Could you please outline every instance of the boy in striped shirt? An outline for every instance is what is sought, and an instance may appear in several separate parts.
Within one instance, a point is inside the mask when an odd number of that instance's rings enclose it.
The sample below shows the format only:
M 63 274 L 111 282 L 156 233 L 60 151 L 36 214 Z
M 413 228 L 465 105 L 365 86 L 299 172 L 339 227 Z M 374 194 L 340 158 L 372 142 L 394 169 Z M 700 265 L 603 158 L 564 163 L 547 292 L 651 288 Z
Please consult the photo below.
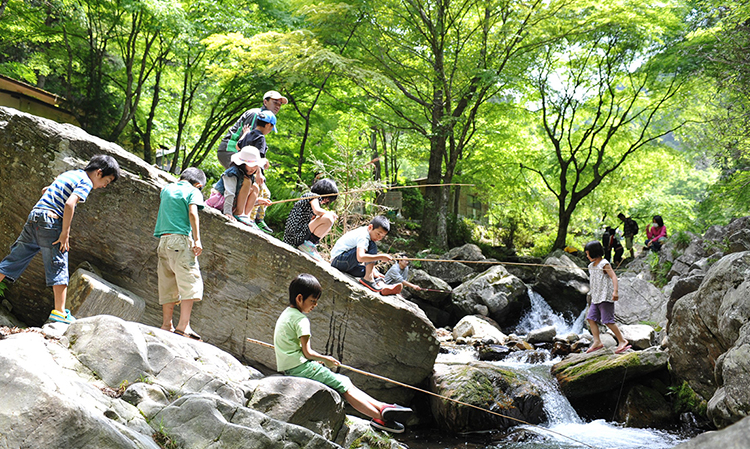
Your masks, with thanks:
M 52 184 L 43 189 L 43 195 L 30 212 L 21 234 L 11 248 L 11 253 L 0 262 L 0 283 L 5 277 L 14 282 L 20 276 L 37 253 L 42 252 L 47 286 L 52 286 L 54 294 L 54 307 L 48 320 L 69 324 L 76 320 L 65 307 L 68 279 L 68 256 L 70 227 L 77 203 L 85 201 L 92 189 L 103 188 L 120 177 L 119 165 L 113 157 L 105 155 L 95 155 L 83 170 L 72 170 L 59 175 Z

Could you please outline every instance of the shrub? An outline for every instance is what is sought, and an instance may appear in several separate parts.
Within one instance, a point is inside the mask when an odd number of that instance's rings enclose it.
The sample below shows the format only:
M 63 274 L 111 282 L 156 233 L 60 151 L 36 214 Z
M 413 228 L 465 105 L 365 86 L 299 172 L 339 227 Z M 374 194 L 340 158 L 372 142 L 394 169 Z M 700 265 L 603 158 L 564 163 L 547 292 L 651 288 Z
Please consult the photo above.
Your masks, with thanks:
M 419 189 L 415 187 L 416 188 L 411 188 L 401 189 L 402 195 L 402 204 L 401 215 L 405 218 L 421 220 L 423 216 L 424 199 Z
M 454 214 L 450 214 L 447 218 L 447 238 L 449 247 L 457 247 L 473 241 L 472 236 L 475 225 L 472 221 L 464 217 L 460 217 Z

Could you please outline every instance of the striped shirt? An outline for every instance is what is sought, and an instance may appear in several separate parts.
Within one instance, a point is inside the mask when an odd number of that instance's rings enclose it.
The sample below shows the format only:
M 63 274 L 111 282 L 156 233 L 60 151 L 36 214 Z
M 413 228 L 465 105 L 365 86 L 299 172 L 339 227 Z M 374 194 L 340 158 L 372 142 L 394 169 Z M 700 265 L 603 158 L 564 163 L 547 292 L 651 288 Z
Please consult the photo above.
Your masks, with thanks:
M 80 202 L 84 202 L 93 187 L 91 180 L 84 170 L 71 170 L 59 175 L 51 185 L 47 189 L 34 207 L 36 209 L 40 209 L 52 211 L 62 217 L 64 213 L 64 205 L 73 193 L 78 196 Z

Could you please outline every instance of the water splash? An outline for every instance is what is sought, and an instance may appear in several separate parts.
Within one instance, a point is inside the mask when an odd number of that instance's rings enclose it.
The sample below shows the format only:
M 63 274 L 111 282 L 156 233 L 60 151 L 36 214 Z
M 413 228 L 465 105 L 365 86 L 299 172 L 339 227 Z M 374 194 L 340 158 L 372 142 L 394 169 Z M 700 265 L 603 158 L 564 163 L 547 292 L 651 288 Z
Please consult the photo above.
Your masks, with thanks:
M 558 335 L 566 335 L 572 333 L 580 334 L 583 329 L 583 323 L 585 319 L 585 309 L 572 324 L 561 315 L 554 312 L 544 298 L 538 293 L 529 288 L 527 289 L 531 304 L 531 308 L 521 319 L 516 329 L 516 334 L 523 335 L 527 334 L 531 331 L 548 326 L 554 326 Z

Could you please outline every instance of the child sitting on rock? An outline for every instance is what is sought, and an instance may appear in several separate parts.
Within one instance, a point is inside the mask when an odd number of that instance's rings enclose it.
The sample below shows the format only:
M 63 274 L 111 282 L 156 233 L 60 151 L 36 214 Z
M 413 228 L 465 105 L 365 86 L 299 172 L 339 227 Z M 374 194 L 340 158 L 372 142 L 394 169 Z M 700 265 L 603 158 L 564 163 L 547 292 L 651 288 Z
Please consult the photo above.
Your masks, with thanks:
M 267 160 L 261 157 L 257 148 L 250 146 L 246 146 L 239 152 L 231 155 L 231 165 L 223 174 L 212 190 L 210 198 L 206 201 L 207 205 L 221 211 L 232 221 L 237 220 L 257 231 L 257 225 L 248 217 L 255 203 L 269 205 L 270 201 L 266 199 L 259 199 L 260 185 L 259 186 L 260 176 L 259 169 L 267 164 Z
M 350 231 L 339 238 L 331 251 L 331 266 L 343 272 L 360 278 L 360 283 L 375 292 L 379 292 L 385 295 L 391 295 L 401 293 L 402 287 L 400 283 L 392 286 L 385 285 L 378 279 L 383 277 L 375 268 L 375 263 L 381 261 L 393 261 L 392 257 L 387 254 L 378 254 L 376 242 L 382 240 L 390 230 L 390 224 L 387 218 L 383 216 L 376 216 L 368 225 Z
M 593 338 L 592 344 L 586 352 L 591 353 L 604 347 L 600 339 L 598 324 L 600 322 L 606 325 L 619 341 L 614 353 L 619 354 L 627 350 L 631 347 L 622 335 L 615 322 L 615 303 L 619 298 L 617 277 L 609 262 L 603 258 L 604 252 L 602 244 L 597 241 L 588 242 L 584 249 L 586 255 L 591 262 L 588 267 L 590 280 L 590 290 L 591 304 L 586 318 L 589 324 Z
M 41 251 L 44 265 L 47 285 L 52 286 L 54 295 L 54 307 L 49 316 L 49 321 L 60 322 L 69 324 L 76 320 L 65 307 L 69 273 L 68 266 L 69 236 L 72 219 L 78 202 L 85 202 L 91 190 L 105 187 L 120 178 L 120 169 L 116 159 L 107 155 L 95 155 L 84 169 L 67 171 L 57 177 L 52 184 L 44 188 L 42 196 L 31 211 L 20 235 L 12 246 L 10 254 L 0 262 L 0 282 L 6 277 L 14 282 L 25 270 L 35 255 Z
M 396 262 L 386 273 L 383 280 L 384 283 L 391 285 L 400 283 L 402 286 L 411 288 L 411 289 L 419 291 L 423 290 L 421 287 L 408 281 L 409 275 L 409 260 L 402 254 L 396 257 L 399 257 Z
M 261 157 L 266 161 L 265 165 L 260 167 L 257 181 L 260 187 L 259 198 L 266 200 L 270 203 L 271 193 L 265 181 L 265 175 L 264 170 L 268 169 L 270 165 L 266 157 L 268 147 L 266 141 L 265 136 L 276 129 L 277 120 L 274 114 L 269 110 L 257 112 L 254 129 L 248 129 L 243 135 L 237 143 L 238 150 L 247 146 L 251 146 L 257 148 Z M 249 217 L 257 226 L 261 230 L 269 234 L 273 234 L 273 230 L 264 222 L 265 213 L 267 205 L 263 202 L 259 202 L 250 212 Z
M 194 302 L 201 300 L 203 295 L 203 283 L 197 258 L 202 252 L 198 211 L 203 208 L 203 196 L 200 190 L 206 182 L 205 174 L 198 168 L 190 167 L 183 171 L 178 182 L 170 184 L 163 188 L 160 194 L 160 204 L 153 236 L 160 238 L 157 250 L 158 260 L 157 270 L 159 302 L 162 306 L 163 318 L 162 329 L 187 337 L 202 341 L 200 336 L 194 333 L 190 326 L 190 318 Z M 177 327 L 173 326 L 172 320 L 174 307 L 180 303 L 180 317 Z
M 318 381 L 339 392 L 349 404 L 362 414 L 372 418 L 371 427 L 393 433 L 400 433 L 404 431 L 404 426 L 396 420 L 411 414 L 411 409 L 397 405 L 387 404 L 376 400 L 353 385 L 348 377 L 332 372 L 324 363 L 329 366 L 339 366 L 340 362 L 333 357 L 320 354 L 312 349 L 310 344 L 311 332 L 310 322 L 306 315 L 315 308 L 322 293 L 322 287 L 316 278 L 309 274 L 300 274 L 289 285 L 289 306 L 282 313 L 276 322 L 274 334 L 274 346 L 278 371 L 290 376 L 302 377 Z
M 323 259 L 318 252 L 316 247 L 320 240 L 328 234 L 336 220 L 337 216 L 335 212 L 326 210 L 321 207 L 327 205 L 336 200 L 338 192 L 336 182 L 328 178 L 319 180 L 312 185 L 310 193 L 304 194 L 300 200 L 295 203 L 287 219 L 284 234 L 283 241 L 288 244 L 299 249 L 309 255 L 315 260 L 322 261 Z M 327 195 L 322 197 L 319 195 Z

